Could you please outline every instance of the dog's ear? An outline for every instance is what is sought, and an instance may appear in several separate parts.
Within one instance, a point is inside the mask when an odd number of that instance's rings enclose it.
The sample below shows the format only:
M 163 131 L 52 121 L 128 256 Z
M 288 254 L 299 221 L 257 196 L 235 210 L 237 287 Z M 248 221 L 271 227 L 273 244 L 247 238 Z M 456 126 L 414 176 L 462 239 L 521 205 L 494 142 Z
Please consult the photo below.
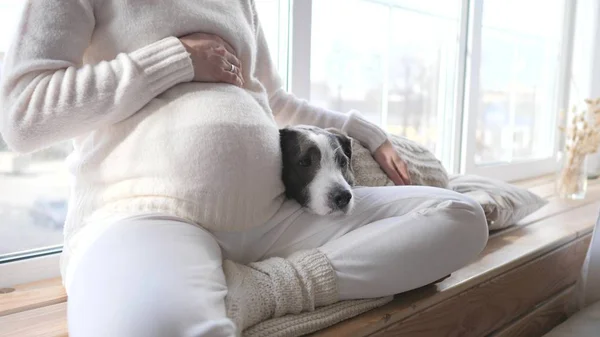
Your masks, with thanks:
M 286 127 L 287 128 L 283 128 L 279 129 L 279 133 L 280 141 L 282 141 L 288 137 L 292 135 L 293 131 L 293 130 L 290 129 Z
M 352 142 L 350 138 L 345 135 L 341 134 L 337 135 L 344 152 L 348 158 L 349 159 L 353 158 L 352 157 Z
M 350 159 L 352 158 L 352 141 L 346 134 L 339 130 L 334 128 L 328 128 L 327 131 L 335 135 L 340 143 L 342 147 L 342 149 L 345 155 Z
M 297 142 L 296 140 L 298 132 L 292 128 L 287 127 L 285 128 L 279 129 L 279 139 L 280 147 L 282 152 L 282 156 L 289 155 L 295 153 L 294 149 Z

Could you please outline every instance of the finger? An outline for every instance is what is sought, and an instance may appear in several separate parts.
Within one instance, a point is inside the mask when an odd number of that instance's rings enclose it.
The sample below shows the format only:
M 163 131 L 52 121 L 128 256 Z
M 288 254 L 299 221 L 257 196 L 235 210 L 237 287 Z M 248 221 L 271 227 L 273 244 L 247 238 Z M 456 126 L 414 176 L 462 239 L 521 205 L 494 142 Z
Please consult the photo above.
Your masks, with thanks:
M 391 164 L 393 167 L 395 172 L 399 175 L 401 180 L 402 180 L 402 185 L 409 185 L 409 181 L 406 176 L 407 175 L 403 173 L 401 166 L 402 161 L 396 158 L 391 158 Z
M 216 44 L 216 45 L 213 49 L 216 54 L 222 57 L 229 53 L 226 48 L 222 45 Z
M 219 60 L 220 68 L 224 71 L 230 73 L 235 73 L 236 69 L 236 66 L 232 67 L 232 64 L 229 62 L 223 57 Z
M 239 71 L 239 67 L 232 63 L 228 61 L 225 57 L 221 57 L 218 62 L 220 64 L 220 68 L 228 72 L 234 73 L 238 73 Z M 233 64 L 233 68 L 232 66 Z
M 395 185 L 404 185 L 404 182 L 398 171 L 396 169 L 393 163 L 394 162 L 386 162 L 386 164 L 383 168 L 386 173 L 390 179 L 394 182 Z
M 227 52 L 224 54 L 224 58 L 230 63 L 237 67 L 238 69 L 241 68 L 241 64 L 239 60 L 234 54 Z
M 219 74 L 219 79 L 220 81 L 236 85 L 242 87 L 244 84 L 243 80 L 240 77 L 240 76 L 235 73 L 224 70 Z
M 236 73 L 237 80 L 236 82 L 238 86 L 243 87 L 245 85 L 245 81 L 244 81 L 242 76 L 240 74 Z
M 237 76 L 236 84 L 238 84 L 243 87 L 244 83 L 245 83 L 241 74 L 241 69 L 233 63 L 234 67 L 232 72 L 231 65 L 233 64 L 227 61 L 224 57 L 221 61 L 222 65 L 222 69 L 231 74 L 233 74 Z
M 231 64 L 230 64 L 223 58 L 221 58 L 218 62 L 218 69 L 215 69 L 215 76 L 216 80 L 223 82 L 234 84 L 237 84 L 236 74 L 230 71 L 231 69 Z
M 235 74 L 228 71 L 222 71 L 218 76 L 218 80 L 222 82 L 238 85 L 238 78 Z
M 235 52 L 233 48 L 230 44 L 220 37 L 219 36 L 215 36 L 216 41 L 220 43 L 228 52 L 235 55 Z
M 403 179 L 406 185 L 410 185 L 412 183 L 406 162 L 398 158 L 395 158 L 394 163 L 396 167 L 397 170 Z

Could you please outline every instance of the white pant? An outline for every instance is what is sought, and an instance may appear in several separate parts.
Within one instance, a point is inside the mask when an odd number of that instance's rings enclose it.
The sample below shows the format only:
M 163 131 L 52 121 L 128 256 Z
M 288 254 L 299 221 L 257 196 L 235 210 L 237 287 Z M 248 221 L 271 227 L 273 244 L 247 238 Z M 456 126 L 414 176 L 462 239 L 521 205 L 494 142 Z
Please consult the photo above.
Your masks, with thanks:
M 408 186 L 396 187 L 355 188 L 356 208 L 352 215 L 331 217 L 316 216 L 307 212 L 292 201 L 286 202 L 276 216 L 263 226 L 242 232 L 209 232 L 197 226 L 169 216 L 149 215 L 128 218 L 106 230 L 81 257 L 68 290 L 68 323 L 71 337 L 115 336 L 233 336 L 235 327 L 225 314 L 224 300 L 227 290 L 221 264 L 224 257 L 244 264 L 274 256 L 285 257 L 298 250 L 317 248 L 327 256 L 336 272 L 341 300 L 386 296 L 404 292 L 430 283 L 455 271 L 475 258 L 485 246 L 488 233 L 483 211 L 474 201 L 452 191 L 433 188 Z

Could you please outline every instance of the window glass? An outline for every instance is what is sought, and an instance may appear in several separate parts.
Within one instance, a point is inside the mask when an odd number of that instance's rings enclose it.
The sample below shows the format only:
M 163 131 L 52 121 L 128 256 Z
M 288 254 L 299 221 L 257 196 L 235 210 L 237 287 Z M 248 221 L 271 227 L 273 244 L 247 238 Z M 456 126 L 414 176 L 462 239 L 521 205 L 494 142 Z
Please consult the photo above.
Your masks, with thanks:
M 482 48 L 480 78 L 480 88 L 476 137 L 475 164 L 483 164 L 547 158 L 553 155 L 555 130 L 555 118 L 557 110 L 558 80 L 560 69 L 560 55 L 564 0 L 484 0 L 482 30 Z
M 450 131 L 454 126 L 458 61 L 459 19 L 461 2 L 453 0 L 404 1 L 330 0 L 313 1 L 311 61 L 311 101 L 322 106 L 344 112 L 354 109 L 359 110 L 366 118 L 381 125 L 392 133 L 406 136 L 427 146 L 440 157 L 447 157 L 444 152 L 451 151 L 446 145 L 451 142 Z

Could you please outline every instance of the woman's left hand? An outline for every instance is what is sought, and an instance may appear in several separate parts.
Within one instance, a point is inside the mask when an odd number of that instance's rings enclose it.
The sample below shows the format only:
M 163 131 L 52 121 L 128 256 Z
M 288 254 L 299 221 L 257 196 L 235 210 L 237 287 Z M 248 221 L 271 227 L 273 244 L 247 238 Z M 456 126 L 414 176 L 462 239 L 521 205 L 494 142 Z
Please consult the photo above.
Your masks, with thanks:
M 393 181 L 395 185 L 410 185 L 411 183 L 406 163 L 402 160 L 390 141 L 387 140 L 374 152 L 373 157 L 378 163 L 391 180 Z

